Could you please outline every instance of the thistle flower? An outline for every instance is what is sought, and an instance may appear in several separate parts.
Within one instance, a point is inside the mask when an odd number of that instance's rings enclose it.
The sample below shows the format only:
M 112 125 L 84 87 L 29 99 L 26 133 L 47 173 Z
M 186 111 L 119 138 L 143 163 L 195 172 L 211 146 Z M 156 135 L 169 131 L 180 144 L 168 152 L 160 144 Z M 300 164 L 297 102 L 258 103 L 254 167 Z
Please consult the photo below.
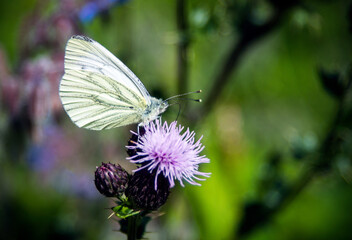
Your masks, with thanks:
M 138 142 L 134 145 L 126 147 L 131 150 L 136 150 L 136 154 L 128 158 L 132 163 L 141 164 L 142 166 L 134 171 L 136 172 L 145 169 L 156 176 L 154 180 L 155 191 L 158 187 L 158 177 L 160 173 L 168 180 L 171 188 L 175 186 L 175 180 L 178 180 L 183 188 L 184 186 L 183 180 L 193 185 L 201 185 L 194 180 L 206 180 L 198 177 L 198 176 L 209 177 L 211 173 L 205 173 L 198 171 L 199 163 L 208 163 L 211 161 L 204 156 L 199 156 L 199 154 L 204 148 L 200 142 L 202 138 L 195 142 L 195 132 L 188 129 L 183 133 L 181 133 L 184 128 L 175 121 L 168 125 L 166 121 L 162 126 L 160 118 L 145 126 L 145 133 L 141 136 L 138 137 Z
M 102 194 L 107 197 L 116 197 L 122 195 L 125 190 L 127 187 L 129 177 L 127 172 L 119 165 L 117 165 L 110 163 L 102 163 L 102 165 L 98 167 L 97 168 L 95 172 L 95 184 L 98 191 Z

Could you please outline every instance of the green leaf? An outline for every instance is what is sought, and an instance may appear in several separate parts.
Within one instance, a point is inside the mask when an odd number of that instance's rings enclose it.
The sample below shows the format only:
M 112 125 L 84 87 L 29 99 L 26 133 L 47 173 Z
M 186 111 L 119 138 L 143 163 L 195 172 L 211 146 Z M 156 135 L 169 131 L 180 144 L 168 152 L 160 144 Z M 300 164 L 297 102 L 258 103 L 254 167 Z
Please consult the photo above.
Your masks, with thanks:
M 136 211 L 128 206 L 124 204 L 123 204 L 116 206 L 112 208 L 112 209 L 117 217 L 124 219 L 129 217 L 132 216 L 139 214 L 141 212 L 140 210 Z

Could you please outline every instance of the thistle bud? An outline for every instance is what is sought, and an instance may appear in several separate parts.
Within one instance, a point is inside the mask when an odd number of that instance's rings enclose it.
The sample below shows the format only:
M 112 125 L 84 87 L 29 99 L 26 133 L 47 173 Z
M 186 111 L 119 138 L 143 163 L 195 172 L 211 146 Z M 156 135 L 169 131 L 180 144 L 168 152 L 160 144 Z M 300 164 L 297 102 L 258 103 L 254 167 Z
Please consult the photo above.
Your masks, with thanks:
M 117 197 L 123 194 L 127 187 L 128 183 L 129 175 L 120 165 L 116 165 L 111 163 L 102 163 L 102 165 L 98 167 L 97 168 L 95 172 L 95 185 L 98 191 L 102 194 L 107 197 Z
M 148 171 L 143 169 L 134 173 L 134 174 L 130 180 L 129 185 L 126 191 L 126 194 L 133 202 L 138 208 L 145 210 L 156 210 L 163 205 L 166 201 L 169 195 L 170 191 L 169 192 L 170 186 L 169 182 L 161 173 L 157 178 L 158 187 L 155 191 L 155 181 L 156 176 Z

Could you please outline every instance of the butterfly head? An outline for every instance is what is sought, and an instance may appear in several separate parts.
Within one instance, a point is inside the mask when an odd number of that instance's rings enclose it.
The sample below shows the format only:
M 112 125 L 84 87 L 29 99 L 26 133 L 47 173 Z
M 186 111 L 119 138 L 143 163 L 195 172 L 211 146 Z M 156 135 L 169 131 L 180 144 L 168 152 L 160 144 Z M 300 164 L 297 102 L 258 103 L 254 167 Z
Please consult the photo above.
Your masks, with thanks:
M 150 99 L 151 103 L 145 110 L 142 116 L 142 123 L 145 124 L 149 123 L 149 122 L 154 120 L 158 118 L 161 113 L 165 112 L 169 105 L 168 102 L 161 99 L 156 99 L 158 98 L 151 97 Z

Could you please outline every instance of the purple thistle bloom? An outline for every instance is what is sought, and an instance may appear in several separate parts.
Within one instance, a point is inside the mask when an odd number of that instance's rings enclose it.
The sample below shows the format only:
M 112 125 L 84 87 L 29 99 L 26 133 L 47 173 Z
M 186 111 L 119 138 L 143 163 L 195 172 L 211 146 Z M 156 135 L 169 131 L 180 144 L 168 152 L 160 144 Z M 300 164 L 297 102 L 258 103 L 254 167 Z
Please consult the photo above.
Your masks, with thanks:
M 159 174 L 162 173 L 168 180 L 171 188 L 175 186 L 175 180 L 178 180 L 184 188 L 183 179 L 193 185 L 201 185 L 194 180 L 206 180 L 196 176 L 209 177 L 211 173 L 205 173 L 198 171 L 199 163 L 208 163 L 211 161 L 203 155 L 199 157 L 199 153 L 204 149 L 200 141 L 202 138 L 195 142 L 195 132 L 188 129 L 182 134 L 181 133 L 184 128 L 175 121 L 168 125 L 166 121 L 162 126 L 160 119 L 152 122 L 145 126 L 145 133 L 139 136 L 137 144 L 133 146 L 127 146 L 128 149 L 133 149 L 137 150 L 134 156 L 127 158 L 129 160 L 133 163 L 142 164 L 142 166 L 134 171 L 146 169 L 151 173 L 155 170 L 155 191 L 157 188 L 157 179 Z

